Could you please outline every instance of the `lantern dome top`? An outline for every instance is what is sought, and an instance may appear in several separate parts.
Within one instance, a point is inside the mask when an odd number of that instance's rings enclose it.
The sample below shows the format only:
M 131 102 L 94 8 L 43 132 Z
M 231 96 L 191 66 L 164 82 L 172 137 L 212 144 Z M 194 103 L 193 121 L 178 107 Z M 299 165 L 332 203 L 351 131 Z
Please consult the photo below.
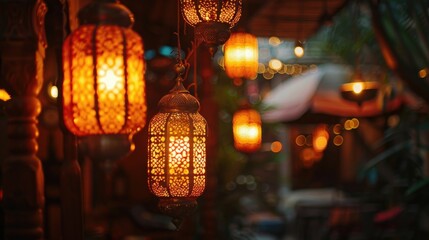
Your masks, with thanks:
M 200 105 L 198 101 L 195 97 L 190 94 L 188 90 L 186 90 L 181 82 L 181 77 L 179 76 L 178 82 L 173 88 L 170 93 L 161 98 L 158 104 L 159 108 L 160 108 L 160 112 L 168 113 L 177 112 L 196 113 L 198 110 Z
M 134 17 L 131 11 L 123 5 L 118 3 L 118 1 L 114 0 L 95 0 L 87 5 L 78 12 L 79 25 L 91 24 L 102 25 L 115 25 L 128 28 L 132 26 L 134 22 Z

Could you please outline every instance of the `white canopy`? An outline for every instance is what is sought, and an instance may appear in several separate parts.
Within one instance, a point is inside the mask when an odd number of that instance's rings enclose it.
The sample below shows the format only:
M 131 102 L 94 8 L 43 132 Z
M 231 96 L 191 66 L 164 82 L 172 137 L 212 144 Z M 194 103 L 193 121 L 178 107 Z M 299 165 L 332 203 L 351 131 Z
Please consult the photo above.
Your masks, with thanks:
M 391 100 L 383 107 L 379 98 L 365 102 L 360 107 L 357 103 L 345 100 L 341 96 L 339 88 L 342 84 L 350 81 L 352 73 L 351 69 L 343 65 L 327 64 L 319 66 L 316 70 L 310 70 L 303 74 L 289 79 L 275 88 L 264 98 L 263 103 L 272 109 L 263 114 L 263 120 L 267 122 L 285 122 L 297 120 L 307 112 L 318 113 L 344 117 L 366 117 L 378 115 L 385 111 L 390 111 L 397 108 L 401 105 L 401 100 L 398 98 Z

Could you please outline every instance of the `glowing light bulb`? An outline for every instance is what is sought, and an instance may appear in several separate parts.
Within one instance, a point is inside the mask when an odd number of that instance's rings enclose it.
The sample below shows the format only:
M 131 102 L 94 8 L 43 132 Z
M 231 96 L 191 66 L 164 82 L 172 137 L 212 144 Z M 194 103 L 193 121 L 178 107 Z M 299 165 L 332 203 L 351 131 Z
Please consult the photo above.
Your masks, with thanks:
M 52 85 L 51 87 L 50 85 L 49 92 L 50 97 L 54 98 L 52 99 L 57 99 L 58 97 L 58 87 L 54 85 Z
M 353 92 L 356 94 L 360 94 L 363 90 L 364 86 L 362 82 L 357 82 L 353 84 Z
M 304 50 L 303 46 L 299 45 L 296 45 L 294 49 L 294 53 L 296 57 L 300 58 L 304 56 Z

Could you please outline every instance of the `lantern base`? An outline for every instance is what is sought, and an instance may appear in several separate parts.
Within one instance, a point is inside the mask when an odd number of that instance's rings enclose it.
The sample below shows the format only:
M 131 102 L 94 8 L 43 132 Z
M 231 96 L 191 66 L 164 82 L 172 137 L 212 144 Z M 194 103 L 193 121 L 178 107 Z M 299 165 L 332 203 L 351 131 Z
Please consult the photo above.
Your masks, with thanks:
M 192 198 L 164 198 L 159 201 L 158 206 L 162 213 L 163 213 L 173 218 L 172 221 L 175 226 L 176 226 L 176 230 L 179 230 L 185 217 L 192 215 L 195 211 L 198 205 L 196 199 Z
M 229 24 L 216 22 L 200 22 L 195 27 L 195 35 L 197 39 L 205 43 L 209 48 L 210 53 L 213 57 L 216 51 L 218 46 L 223 44 L 229 39 L 230 35 L 230 28 Z

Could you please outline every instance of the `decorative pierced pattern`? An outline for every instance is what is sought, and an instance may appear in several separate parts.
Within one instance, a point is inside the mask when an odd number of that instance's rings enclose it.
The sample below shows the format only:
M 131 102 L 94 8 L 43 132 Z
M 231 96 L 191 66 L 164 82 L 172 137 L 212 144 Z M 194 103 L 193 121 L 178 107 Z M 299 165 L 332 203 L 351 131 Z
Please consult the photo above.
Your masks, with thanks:
M 183 15 L 186 22 L 195 27 L 198 23 L 205 22 L 212 22 L 227 23 L 231 29 L 237 22 L 238 22 L 241 16 L 242 0 L 207 0 L 203 1 L 191 0 L 181 0 L 182 10 Z
M 194 113 L 175 112 L 161 113 L 155 115 L 152 119 L 149 124 L 148 149 L 149 153 L 148 168 L 148 184 L 150 189 L 153 194 L 159 197 L 171 197 L 176 198 L 193 197 L 197 197 L 201 195 L 205 187 L 206 145 L 207 125 L 205 120 L 198 112 Z
M 225 68 L 227 75 L 231 78 L 242 78 L 251 79 L 257 75 L 258 63 L 258 42 L 256 37 L 250 34 L 242 32 L 233 33 L 225 44 L 224 49 L 224 60 Z
M 143 45 L 140 37 L 130 29 L 111 25 L 82 25 L 65 40 L 63 47 L 63 68 L 64 72 L 63 95 L 64 120 L 67 128 L 74 134 L 79 136 L 99 134 L 106 134 L 129 133 L 137 131 L 145 125 L 146 111 L 143 52 Z
M 262 132 L 261 127 L 261 118 L 259 113 L 255 110 L 248 108 L 250 109 L 243 109 L 239 110 L 234 114 L 233 119 L 233 131 L 234 145 L 236 149 L 240 151 L 249 153 L 257 151 L 261 145 Z

